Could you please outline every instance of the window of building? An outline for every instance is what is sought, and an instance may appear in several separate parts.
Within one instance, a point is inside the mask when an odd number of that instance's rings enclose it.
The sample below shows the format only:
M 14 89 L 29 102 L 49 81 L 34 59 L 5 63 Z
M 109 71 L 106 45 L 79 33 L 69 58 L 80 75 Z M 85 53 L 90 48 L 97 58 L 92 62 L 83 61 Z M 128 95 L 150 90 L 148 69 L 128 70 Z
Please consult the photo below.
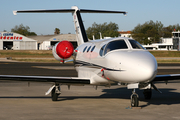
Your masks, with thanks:
M 159 46 L 159 48 L 166 48 L 166 46 Z

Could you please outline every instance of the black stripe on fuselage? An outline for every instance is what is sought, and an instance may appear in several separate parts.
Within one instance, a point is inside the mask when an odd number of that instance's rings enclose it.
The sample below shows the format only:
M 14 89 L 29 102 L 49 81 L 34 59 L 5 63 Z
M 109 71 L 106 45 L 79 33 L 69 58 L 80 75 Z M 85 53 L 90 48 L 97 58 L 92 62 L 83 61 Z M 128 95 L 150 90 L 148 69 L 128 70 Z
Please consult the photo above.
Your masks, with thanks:
M 91 68 L 102 69 L 102 68 L 106 70 L 113 71 L 126 71 L 124 70 L 120 70 L 112 69 L 98 65 L 90 63 L 83 61 L 78 61 L 80 60 L 76 61 L 75 62 L 75 67 L 86 67 Z
M 80 11 L 78 10 L 76 11 L 77 17 L 79 22 L 80 28 L 84 42 L 88 42 L 87 34 L 86 34 L 85 30 L 82 19 L 80 13 Z

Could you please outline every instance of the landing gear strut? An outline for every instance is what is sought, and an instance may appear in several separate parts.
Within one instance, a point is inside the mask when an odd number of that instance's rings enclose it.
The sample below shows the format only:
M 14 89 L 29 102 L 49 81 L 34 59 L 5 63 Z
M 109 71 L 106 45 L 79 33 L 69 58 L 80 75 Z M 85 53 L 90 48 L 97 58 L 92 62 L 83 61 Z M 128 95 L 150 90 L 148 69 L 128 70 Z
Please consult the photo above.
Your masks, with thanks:
M 59 84 L 56 84 L 54 88 L 52 89 L 51 94 L 52 101 L 57 101 L 58 97 L 61 93 L 60 91 L 60 87 Z
M 139 105 L 139 103 L 138 94 L 135 93 L 135 89 L 132 90 L 131 101 L 131 106 L 134 107 L 138 107 Z

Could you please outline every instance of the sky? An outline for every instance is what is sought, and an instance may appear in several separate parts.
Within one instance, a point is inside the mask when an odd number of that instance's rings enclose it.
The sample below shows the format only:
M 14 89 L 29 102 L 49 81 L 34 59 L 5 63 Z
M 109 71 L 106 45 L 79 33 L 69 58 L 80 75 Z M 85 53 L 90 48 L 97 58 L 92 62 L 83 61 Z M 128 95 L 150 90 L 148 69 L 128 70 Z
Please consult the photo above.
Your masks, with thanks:
M 13 14 L 13 10 L 21 10 L 44 9 L 71 9 L 72 6 L 78 6 L 79 9 L 85 9 L 106 10 L 113 10 L 124 11 L 128 12 L 126 17 L 122 14 L 110 14 L 88 13 L 82 13 L 81 15 L 85 28 L 91 27 L 94 22 L 100 24 L 112 22 L 118 24 L 119 31 L 128 31 L 134 29 L 138 24 L 142 24 L 148 21 L 152 20 L 155 22 L 160 20 L 164 27 L 171 25 L 179 24 L 180 20 L 179 9 L 180 11 L 180 0 L 0 0 L 0 32 L 5 30 L 9 32 L 17 25 L 23 24 L 25 26 L 29 26 L 31 32 L 34 32 L 39 35 L 49 35 L 54 34 L 54 29 L 59 28 L 61 33 L 66 34 L 68 33 L 75 34 L 75 32 L 72 15 L 71 13 L 18 13 L 15 17 Z

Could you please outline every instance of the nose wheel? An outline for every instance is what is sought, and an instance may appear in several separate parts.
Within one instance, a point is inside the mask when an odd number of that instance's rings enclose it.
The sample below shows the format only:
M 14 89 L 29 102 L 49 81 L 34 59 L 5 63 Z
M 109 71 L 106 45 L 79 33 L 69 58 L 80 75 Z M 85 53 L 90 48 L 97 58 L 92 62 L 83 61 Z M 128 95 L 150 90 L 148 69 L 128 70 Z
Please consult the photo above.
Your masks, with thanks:
M 138 94 L 135 93 L 135 89 L 133 89 L 131 97 L 131 107 L 138 107 L 139 105 L 139 100 L 138 97 L 139 99 Z

